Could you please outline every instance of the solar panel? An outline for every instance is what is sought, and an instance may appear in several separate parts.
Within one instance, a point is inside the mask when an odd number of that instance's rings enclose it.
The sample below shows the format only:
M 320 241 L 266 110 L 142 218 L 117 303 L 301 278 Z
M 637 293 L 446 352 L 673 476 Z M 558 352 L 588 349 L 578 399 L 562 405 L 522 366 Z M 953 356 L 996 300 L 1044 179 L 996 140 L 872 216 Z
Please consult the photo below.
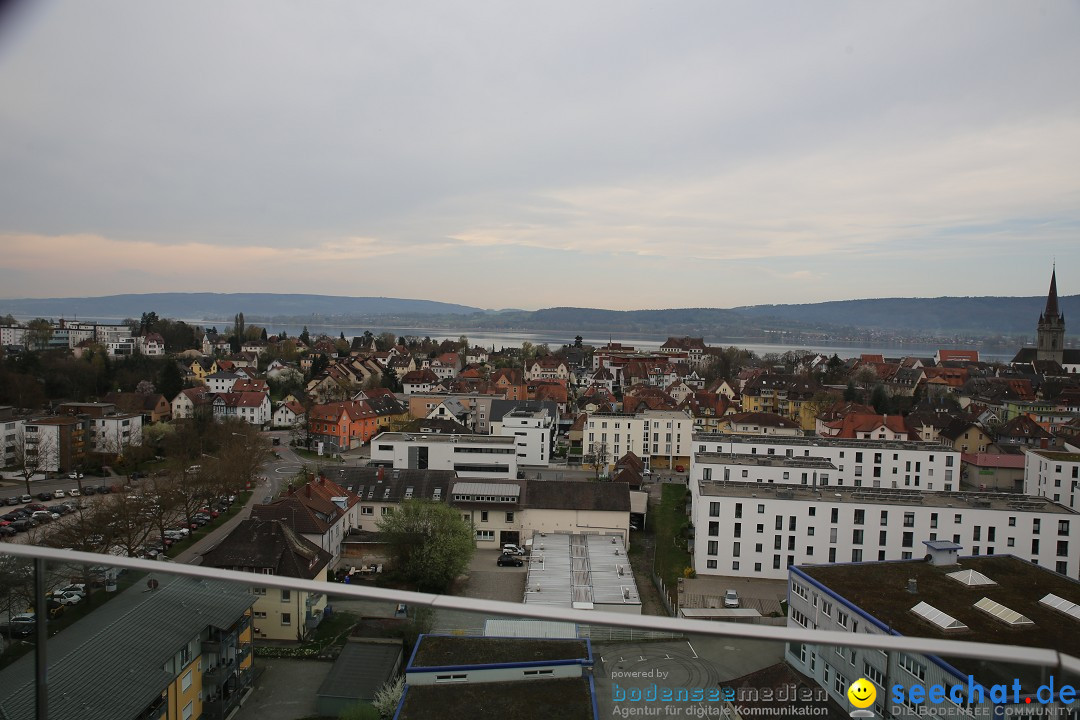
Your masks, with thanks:
M 1080 605 L 1060 597 L 1053 594 L 1049 594 L 1040 599 L 1040 603 L 1046 605 L 1075 619 L 1080 621 Z
M 978 571 L 972 570 L 962 570 L 952 573 L 948 573 L 947 576 L 966 585 L 971 586 L 996 585 L 997 583 Z
M 912 612 L 943 630 L 962 630 L 967 629 L 967 626 L 946 613 L 925 602 L 921 602 L 911 609 Z
M 986 597 L 984 597 L 975 603 L 975 607 L 1012 626 L 1019 625 L 1034 624 L 1032 620 L 1023 615 L 1000 604 Z

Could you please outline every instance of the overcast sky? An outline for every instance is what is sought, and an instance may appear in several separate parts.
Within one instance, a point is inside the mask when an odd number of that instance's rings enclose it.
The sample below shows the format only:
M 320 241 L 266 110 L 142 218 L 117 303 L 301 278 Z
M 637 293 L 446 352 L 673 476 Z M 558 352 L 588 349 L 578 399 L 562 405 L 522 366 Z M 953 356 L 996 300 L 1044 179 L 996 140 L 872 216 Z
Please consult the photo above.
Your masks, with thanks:
M 626 309 L 812 302 L 863 297 L 1044 294 L 1054 257 L 1062 295 L 1080 293 L 1080 5 L 1076 2 L 601 2 L 126 2 L 43 1 L 8 16 L 0 32 L 0 297 L 43 297 L 163 291 L 260 291 L 424 298 L 492 308 L 570 305 Z

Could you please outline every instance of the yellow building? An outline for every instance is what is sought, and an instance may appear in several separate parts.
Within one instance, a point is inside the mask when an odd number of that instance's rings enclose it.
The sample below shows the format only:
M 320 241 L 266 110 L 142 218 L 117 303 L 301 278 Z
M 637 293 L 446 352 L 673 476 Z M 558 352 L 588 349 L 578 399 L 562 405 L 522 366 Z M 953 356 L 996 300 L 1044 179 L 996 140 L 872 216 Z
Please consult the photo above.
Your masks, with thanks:
M 54 720 L 189 720 L 197 718 L 224 720 L 250 691 L 253 676 L 252 627 L 253 598 L 248 587 L 230 583 L 160 574 L 135 584 L 48 640 L 48 716 Z M 30 653 L 0 671 L 0 717 L 17 720 L 35 716 L 34 654 Z

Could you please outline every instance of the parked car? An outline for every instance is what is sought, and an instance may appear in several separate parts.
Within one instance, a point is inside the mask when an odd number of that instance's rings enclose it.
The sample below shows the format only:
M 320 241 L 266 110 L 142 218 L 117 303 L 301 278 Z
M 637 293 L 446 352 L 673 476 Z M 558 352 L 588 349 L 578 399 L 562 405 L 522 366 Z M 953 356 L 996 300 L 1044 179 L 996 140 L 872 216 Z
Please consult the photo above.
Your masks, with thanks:
M 111 492 L 111 488 L 107 485 L 99 485 L 95 489 L 98 494 L 108 494 Z
M 0 627 L 0 631 L 6 634 L 8 632 L 15 637 L 25 637 L 33 633 L 36 627 L 36 616 L 32 613 L 19 613 L 11 616 L 8 622 L 4 626 Z
M 37 494 L 37 498 L 42 501 L 49 501 L 53 499 L 53 494 L 48 491 L 44 491 Z
M 504 554 L 516 555 L 520 556 L 525 554 L 524 549 L 514 544 L 504 544 L 502 548 L 503 555 Z
M 523 566 L 523 560 L 518 556 L 504 553 L 498 558 L 497 563 L 498 566 L 510 566 L 519 567 Z
M 740 600 L 736 590 L 732 589 L 727 589 L 724 594 L 724 608 L 740 608 Z
M 20 503 L 25 504 L 33 502 L 32 496 L 28 494 L 20 496 Z
M 96 494 L 96 490 L 94 486 L 85 486 L 82 490 L 82 496 L 92 496 Z
M 79 595 L 84 598 L 87 594 L 86 585 L 82 583 L 73 583 L 60 588 L 56 591 L 61 592 L 74 593 Z
M 66 492 L 69 497 L 76 497 L 80 496 L 80 492 L 78 488 L 73 488 Z
M 55 591 L 49 596 L 63 605 L 73 605 L 79 603 L 82 599 L 83 596 L 75 592 L 61 591 Z
M 80 479 L 84 477 L 82 473 L 77 472 L 73 472 L 68 474 L 68 478 L 71 479 L 75 480 Z
M 5 504 L 11 506 L 15 506 L 21 504 L 21 499 L 17 496 L 12 496 L 5 499 Z
M 59 519 L 61 515 L 45 510 L 38 510 L 32 514 L 31 518 L 39 523 L 48 522 Z
M 52 495 L 53 499 L 61 499 L 65 498 L 65 491 L 61 489 L 56 490 L 52 491 Z
M 0 537 L 6 538 L 10 537 L 14 537 L 18 532 L 15 528 L 9 525 L 5 525 L 7 526 L 0 527 Z

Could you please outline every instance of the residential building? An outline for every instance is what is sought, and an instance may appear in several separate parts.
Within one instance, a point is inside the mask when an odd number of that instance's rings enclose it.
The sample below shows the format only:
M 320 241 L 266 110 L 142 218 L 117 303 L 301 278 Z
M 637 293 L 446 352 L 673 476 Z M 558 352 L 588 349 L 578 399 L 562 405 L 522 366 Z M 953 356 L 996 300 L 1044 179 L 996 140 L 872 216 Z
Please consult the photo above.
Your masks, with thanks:
M 240 377 L 236 373 L 219 371 L 205 377 L 204 381 L 209 391 L 216 394 L 232 392 L 234 385 Z
M 85 464 L 87 452 L 92 448 L 88 446 L 89 436 L 89 417 L 47 417 L 28 420 L 24 423 L 16 444 L 24 454 L 27 467 L 40 471 L 55 472 L 69 472 Z
M 430 369 L 425 368 L 408 372 L 401 378 L 402 390 L 403 394 L 408 395 L 412 395 L 418 393 L 430 393 L 438 391 L 440 380 L 439 376 Z
M 359 498 L 346 488 L 324 476 L 318 476 L 298 488 L 290 487 L 285 495 L 270 503 L 252 506 L 251 517 L 263 520 L 279 520 L 287 525 L 294 531 L 330 554 L 330 568 L 336 568 L 341 558 L 343 542 L 352 529 L 361 527 L 361 513 L 359 509 Z
M 173 398 L 171 406 L 173 420 L 194 418 L 197 409 L 204 408 L 212 413 L 212 406 L 213 398 L 205 386 L 196 386 L 198 387 L 184 389 Z
M 349 467 L 329 470 L 329 475 L 341 486 L 357 497 L 359 510 L 356 528 L 366 532 L 376 531 L 378 519 L 388 514 L 405 500 L 414 499 L 424 499 L 444 501 L 450 497 L 452 485 L 456 480 L 456 474 L 451 470 L 419 469 L 390 469 L 383 467 Z
M 201 565 L 209 567 L 268 575 L 292 577 L 326 582 L 332 554 L 300 535 L 286 523 L 278 520 L 265 520 L 253 517 L 242 521 L 212 549 L 202 554 Z M 260 587 L 256 585 L 251 590 L 255 600 L 253 608 L 253 630 L 257 638 L 275 640 L 301 640 L 321 622 L 327 601 L 326 593 L 315 593 Z
M 1025 451 L 1024 494 L 1047 498 L 1063 504 L 1076 511 L 1080 511 L 1080 453 L 1074 448 L 1068 451 L 1031 450 Z
M 1015 554 L 1074 579 L 1080 575 L 1080 548 L 1069 533 L 1080 528 L 1080 516 L 1067 507 L 1042 498 L 991 493 L 953 493 L 772 484 L 714 479 L 710 481 L 691 478 L 692 522 L 696 532 L 693 554 L 694 567 L 698 574 L 784 579 L 791 565 L 914 559 L 923 556 L 922 540 L 946 540 L 963 545 L 974 555 Z M 818 471 L 814 461 L 790 468 L 793 473 Z M 779 458 L 767 462 L 782 465 L 791 461 Z
M 242 420 L 250 424 L 260 427 L 270 422 L 271 418 L 271 407 L 268 395 L 264 393 L 248 392 L 236 393 L 228 392 L 214 394 L 211 405 L 215 419 L 234 418 Z
M 141 415 L 145 424 L 171 420 L 172 411 L 171 404 L 163 395 L 157 393 L 111 392 L 104 397 L 104 402 L 113 404 L 120 410 L 127 413 L 136 413 Z
M 962 454 L 961 482 L 963 489 L 990 491 L 1024 493 L 1025 457 L 1022 451 L 1008 453 L 986 452 Z
M 798 422 L 773 412 L 744 412 L 725 415 L 718 420 L 717 424 L 721 432 L 743 435 L 756 436 L 775 436 L 800 437 L 804 434 L 802 428 Z
M 142 336 L 137 336 L 134 338 L 137 349 L 142 354 L 151 357 L 163 357 L 166 351 L 164 338 L 158 333 L 149 333 Z
M 665 343 L 660 347 L 659 352 L 667 354 L 684 354 L 688 357 L 690 364 L 694 367 L 700 367 L 703 363 L 708 351 L 708 349 L 702 338 L 695 338 L 685 337 L 679 338 L 669 337 Z
M 54 720 L 145 720 L 149 718 L 169 720 L 223 720 L 240 705 L 253 683 L 252 614 L 253 597 L 248 588 L 217 580 L 173 576 L 165 573 L 155 574 L 152 589 L 140 582 L 48 639 L 49 679 L 48 717 Z M 30 720 L 35 717 L 34 653 L 29 653 L 0 671 L 0 716 L 10 720 Z
M 526 382 L 537 380 L 559 380 L 568 381 L 570 376 L 569 370 L 566 364 L 561 360 L 553 356 L 544 356 L 536 359 L 529 365 L 525 374 L 525 378 Z
M 289 401 L 281 404 L 274 412 L 272 418 L 272 427 L 279 428 L 289 429 L 302 426 L 306 424 L 306 413 L 302 405 L 295 401 Z
M 1074 651 L 1076 618 L 1066 612 L 1080 597 L 1078 582 L 1010 555 L 987 557 L 958 557 L 959 545 L 929 541 L 918 553 L 929 558 L 902 562 L 792 566 L 788 575 L 788 627 L 867 635 L 911 636 L 991 643 L 1065 653 Z M 989 663 L 958 656 L 943 657 L 847 646 L 841 641 L 834 646 L 788 643 L 785 658 L 790 665 L 825 689 L 842 708 L 849 708 L 847 689 L 859 677 L 873 682 L 876 695 L 872 710 L 876 716 L 912 720 L 934 715 L 985 717 L 1067 716 L 1070 708 L 1059 704 L 1042 705 L 1046 695 L 1035 696 L 1046 682 L 1046 667 L 1016 663 Z M 912 692 L 915 687 L 946 689 L 942 694 Z
M 362 446 L 378 433 L 377 415 L 365 401 L 344 401 L 331 403 L 314 405 L 309 409 L 307 422 L 309 435 L 314 442 L 323 444 L 323 452 L 334 454 Z
M 497 433 L 502 436 L 513 437 L 515 442 L 517 461 L 519 465 L 547 466 L 553 446 L 555 422 L 555 417 L 545 408 L 534 409 L 524 406 L 511 410 L 502 417 Z
M 518 466 L 514 437 L 471 435 L 443 435 L 435 434 L 413 435 L 407 433 L 383 432 L 371 440 L 371 464 L 400 469 L 441 469 L 454 471 L 461 477 L 500 479 L 517 478 Z
M 90 448 L 92 451 L 121 459 L 127 449 L 133 446 L 141 446 L 143 438 L 143 419 L 141 415 L 133 413 L 116 413 L 88 419 Z
M 713 466 L 713 480 L 723 477 L 716 469 L 724 456 L 743 455 L 777 456 L 783 458 L 818 458 L 826 460 L 837 469 L 823 481 L 819 478 L 819 484 L 843 487 L 865 487 L 938 491 L 951 491 L 959 489 L 960 453 L 945 445 L 922 442 L 815 438 L 751 437 L 697 433 L 693 437 L 695 453 L 711 453 L 722 457 L 695 459 L 692 469 L 692 478 L 704 479 L 703 468 Z

